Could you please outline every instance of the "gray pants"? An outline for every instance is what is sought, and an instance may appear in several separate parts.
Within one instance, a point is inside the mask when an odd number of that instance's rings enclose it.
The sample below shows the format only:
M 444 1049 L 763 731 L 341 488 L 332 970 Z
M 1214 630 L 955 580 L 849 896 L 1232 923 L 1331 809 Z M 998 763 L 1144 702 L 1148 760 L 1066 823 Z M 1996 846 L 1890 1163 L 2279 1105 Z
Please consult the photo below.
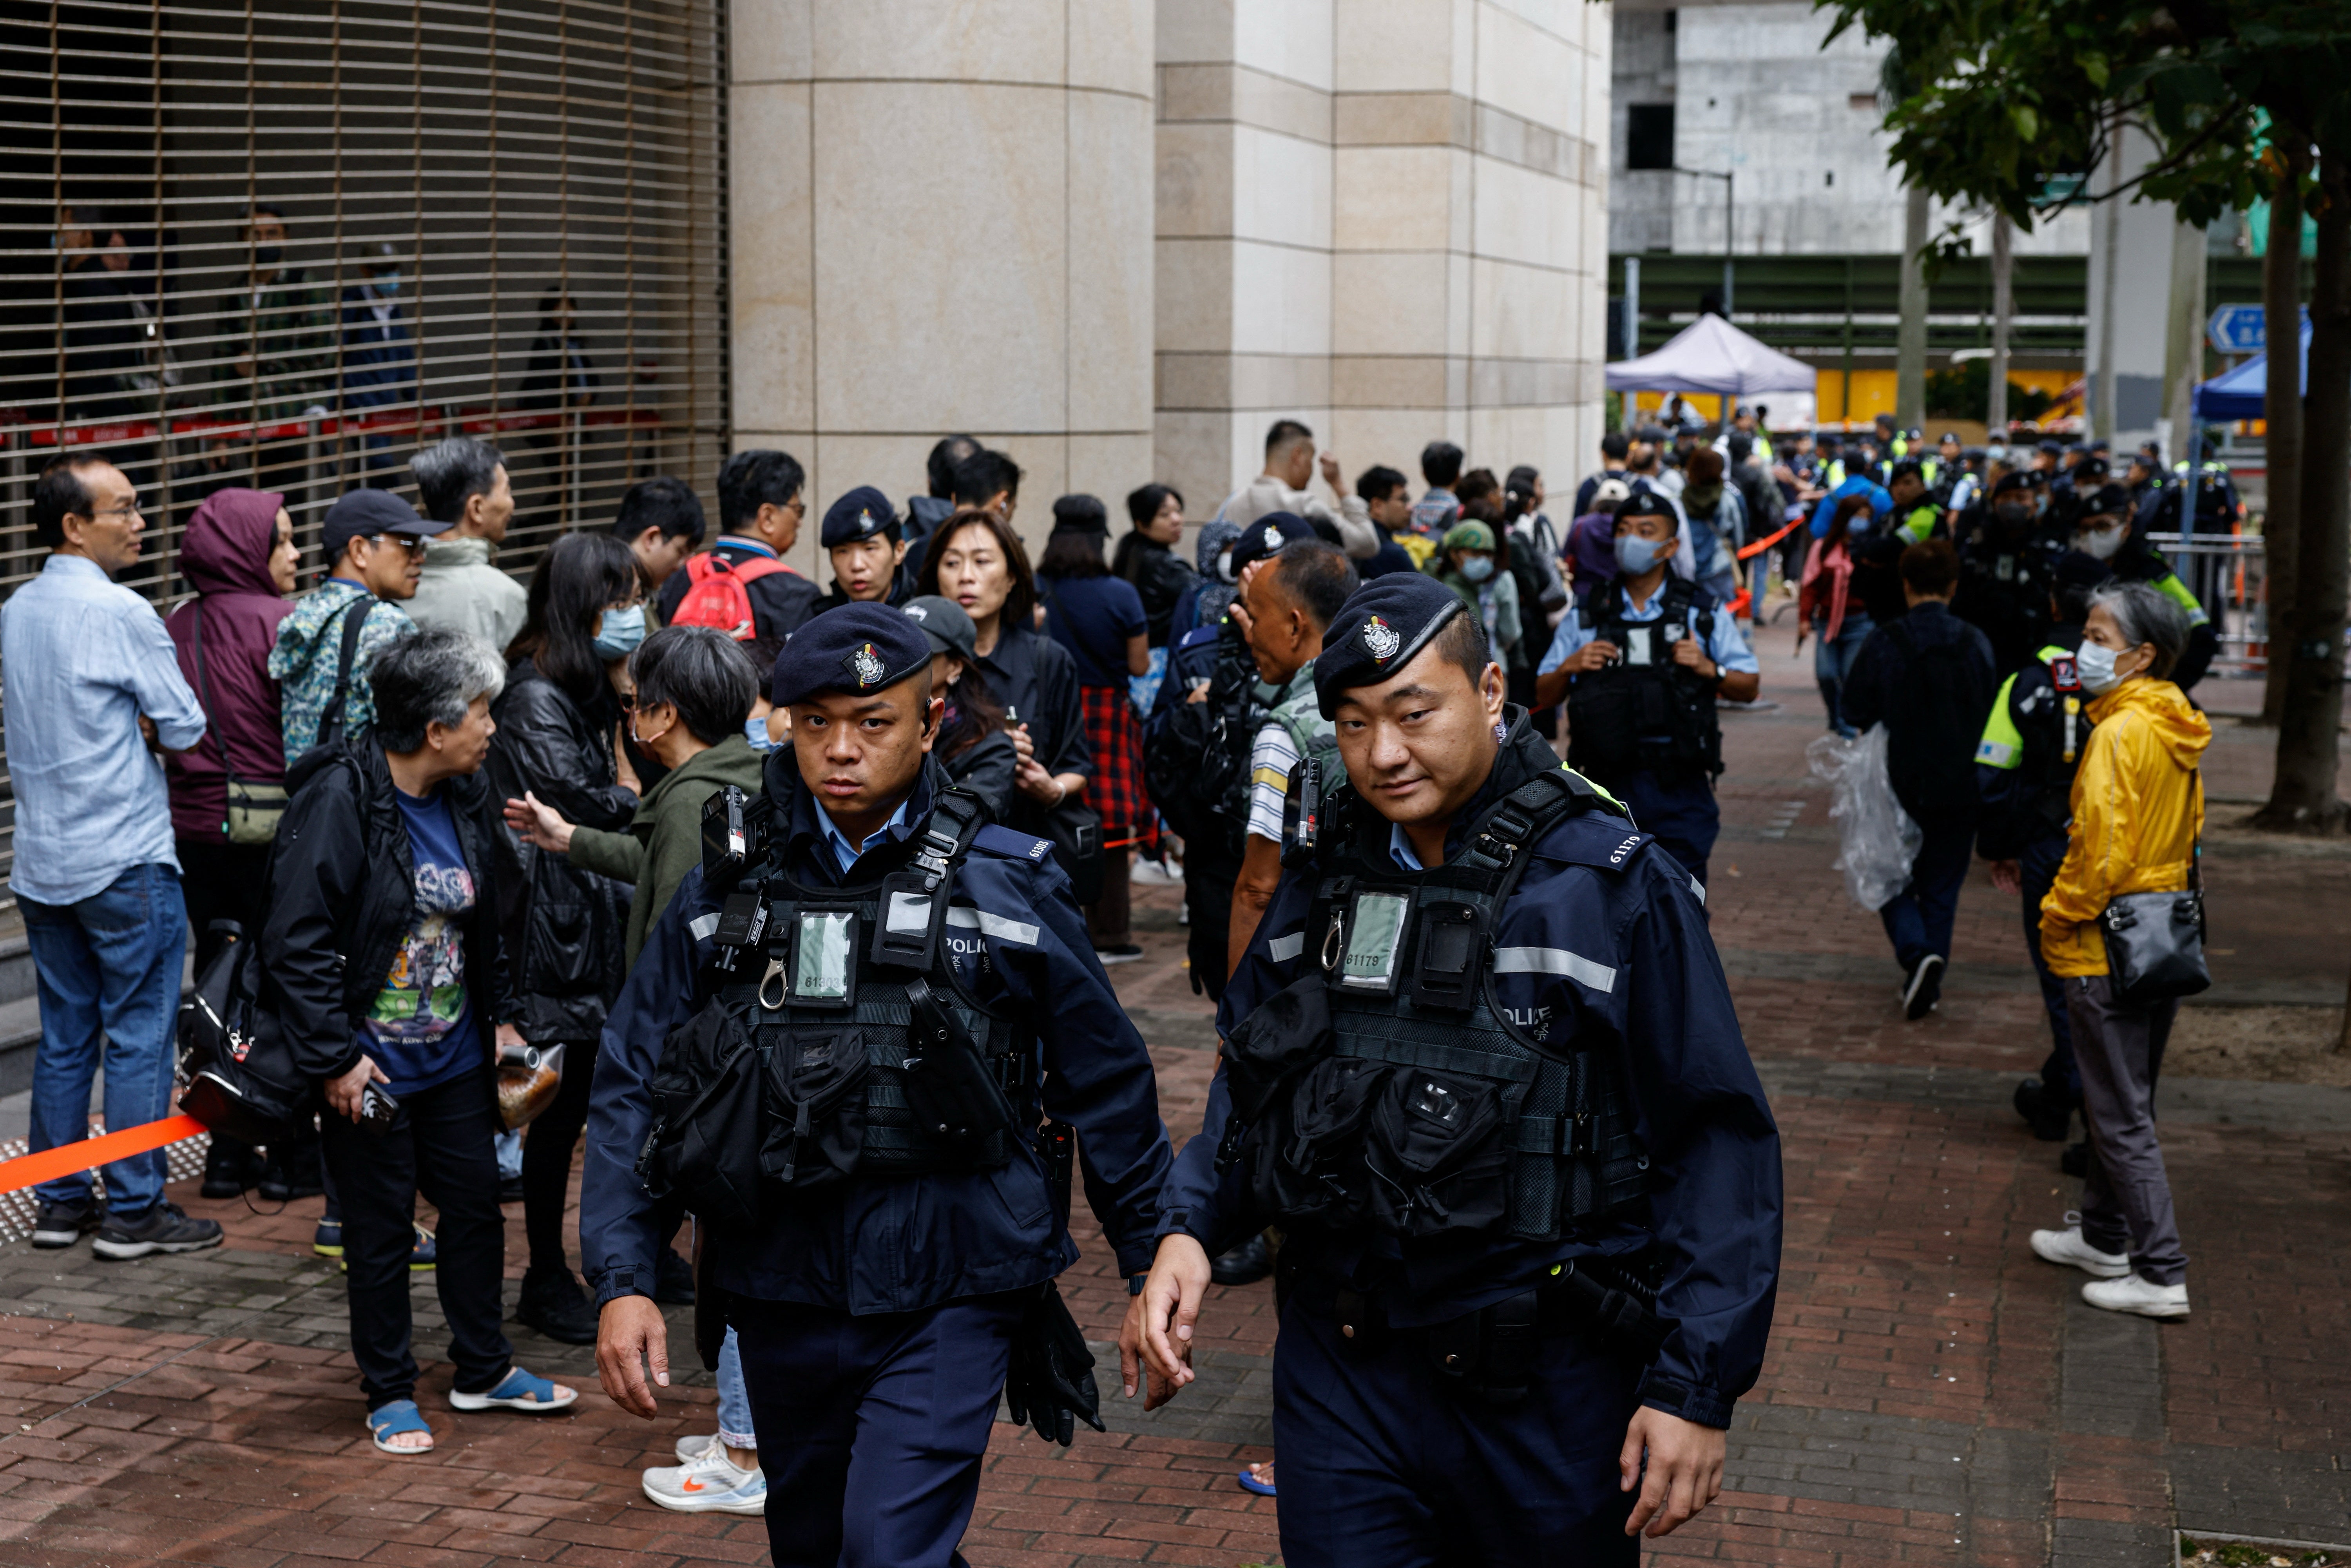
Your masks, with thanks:
M 2154 1083 L 2179 1005 L 2176 998 L 2137 1009 L 2115 1003 L 2110 977 L 2071 977 L 2063 980 L 2092 1155 L 2081 1205 L 2083 1239 L 2104 1253 L 2128 1252 L 2137 1273 L 2155 1284 L 2183 1283 L 2186 1265 L 2153 1115 Z

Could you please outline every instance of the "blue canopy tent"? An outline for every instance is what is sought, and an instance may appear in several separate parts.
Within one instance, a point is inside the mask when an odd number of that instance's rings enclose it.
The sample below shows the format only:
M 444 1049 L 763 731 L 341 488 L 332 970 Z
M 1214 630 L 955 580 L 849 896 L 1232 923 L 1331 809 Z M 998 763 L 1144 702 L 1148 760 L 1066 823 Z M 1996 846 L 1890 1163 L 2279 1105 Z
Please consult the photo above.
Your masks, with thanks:
M 2193 391 L 2193 413 L 2198 419 L 2215 423 L 2263 418 L 2268 355 L 2263 354 L 2199 385 Z M 2311 326 L 2306 318 L 2301 325 L 2300 351 L 2303 371 L 2301 384 L 2307 387 L 2307 355 L 2311 339 Z

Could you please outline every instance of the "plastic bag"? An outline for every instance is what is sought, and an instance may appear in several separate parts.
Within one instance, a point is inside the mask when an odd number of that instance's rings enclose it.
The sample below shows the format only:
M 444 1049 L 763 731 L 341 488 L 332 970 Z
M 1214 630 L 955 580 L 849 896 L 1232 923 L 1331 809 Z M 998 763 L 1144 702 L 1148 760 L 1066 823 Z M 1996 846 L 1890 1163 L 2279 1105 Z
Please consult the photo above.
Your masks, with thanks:
M 1840 833 L 1842 852 L 1834 866 L 1843 872 L 1850 896 L 1858 906 L 1875 913 L 1894 897 L 1909 883 L 1912 866 L 1922 841 L 1922 831 L 1900 805 L 1892 789 L 1887 764 L 1887 731 L 1881 724 L 1852 741 L 1833 735 L 1818 737 L 1806 747 L 1812 773 L 1831 786 L 1833 800 L 1830 815 Z

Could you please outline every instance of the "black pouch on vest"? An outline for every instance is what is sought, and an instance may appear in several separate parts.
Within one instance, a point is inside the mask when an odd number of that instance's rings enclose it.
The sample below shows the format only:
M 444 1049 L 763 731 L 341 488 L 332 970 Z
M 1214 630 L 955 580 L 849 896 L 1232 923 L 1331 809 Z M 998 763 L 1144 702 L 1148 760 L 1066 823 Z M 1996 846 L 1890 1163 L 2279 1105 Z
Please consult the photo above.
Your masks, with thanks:
M 1332 1030 L 1326 981 L 1317 972 L 1268 997 L 1229 1034 L 1225 1050 L 1227 1082 L 1236 1116 L 1253 1124 L 1305 1064 L 1328 1050 Z
M 882 917 L 873 935 L 870 956 L 873 963 L 928 973 L 935 967 L 947 892 L 944 877 L 912 868 L 887 875 L 881 883 Z
M 1508 1156 L 1500 1135 L 1505 1112 L 1501 1093 L 1490 1083 L 1411 1069 L 1395 1071 L 1371 1113 L 1364 1146 L 1365 1162 L 1373 1180 L 1368 1190 L 1371 1217 L 1378 1229 L 1401 1237 L 1433 1235 L 1449 1229 L 1477 1230 L 1500 1225 L 1508 1209 Z
M 1359 1231 L 1366 1222 L 1354 1195 L 1363 1188 L 1361 1150 L 1364 1125 L 1393 1070 L 1384 1064 L 1353 1057 L 1327 1057 L 1312 1064 L 1294 1092 L 1272 1107 L 1263 1134 L 1248 1142 L 1249 1187 L 1261 1205 L 1295 1221 L 1310 1218 L 1338 1231 Z
M 913 1012 L 909 1053 L 904 1062 L 900 1082 L 918 1129 L 925 1135 L 971 1148 L 1014 1125 L 1014 1113 L 1009 1101 L 967 1033 L 922 978 L 909 981 L 908 997 Z
M 1441 900 L 1424 903 L 1420 913 L 1418 950 L 1407 993 L 1415 1007 L 1467 1011 L 1477 1002 L 1485 936 L 1483 920 L 1478 908 L 1466 903 Z
M 668 1036 L 649 1088 L 655 1121 L 635 1166 L 651 1197 L 678 1196 L 694 1214 L 717 1224 L 747 1226 L 757 1220 L 761 1108 L 758 1054 L 742 1006 L 713 1002 Z
M 786 1187 L 820 1188 L 845 1180 L 857 1167 L 865 1129 L 863 1090 L 871 1064 L 864 1030 L 846 1024 L 838 1028 L 768 1025 L 762 1030 L 773 1041 L 767 1053 L 769 1116 L 759 1155 L 761 1174 L 771 1182 Z

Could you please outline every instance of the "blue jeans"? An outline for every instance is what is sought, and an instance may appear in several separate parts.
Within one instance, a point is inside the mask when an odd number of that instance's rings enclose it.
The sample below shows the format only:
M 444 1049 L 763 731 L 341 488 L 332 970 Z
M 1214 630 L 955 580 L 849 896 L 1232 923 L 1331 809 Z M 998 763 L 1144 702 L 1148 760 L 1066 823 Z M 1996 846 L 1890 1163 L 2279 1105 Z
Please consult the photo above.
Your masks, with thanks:
M 1949 961 L 1957 905 L 1970 865 L 1975 831 L 1971 823 L 1959 826 L 1922 824 L 1922 842 L 1913 863 L 1910 882 L 1880 909 L 1881 919 L 1900 967 L 1907 973 L 1929 952 Z
M 727 1328 L 716 1372 L 718 1432 L 723 1443 L 737 1449 L 757 1449 L 757 1439 L 742 1370 L 741 1356 L 735 1329 Z
M 1869 616 L 1855 605 L 1848 605 L 1834 641 L 1822 634 L 1826 623 L 1825 617 L 1814 616 L 1816 680 L 1822 694 L 1831 729 L 1851 740 L 1858 734 L 1844 719 L 1842 711 L 1842 688 L 1874 623 Z
M 150 863 L 128 869 L 102 892 L 68 905 L 19 900 L 37 974 L 42 1033 L 33 1073 L 29 1150 L 37 1153 L 86 1138 L 92 1082 L 102 1060 L 105 1071 L 103 1116 L 109 1131 L 125 1130 L 168 1116 L 175 1066 L 173 1037 L 188 934 L 179 875 L 169 864 Z M 166 1176 L 166 1155 L 159 1149 L 103 1166 L 107 1207 L 117 1217 L 134 1219 L 160 1201 Z M 88 1176 L 78 1174 L 42 1183 L 34 1190 L 43 1202 L 76 1203 L 89 1197 Z

